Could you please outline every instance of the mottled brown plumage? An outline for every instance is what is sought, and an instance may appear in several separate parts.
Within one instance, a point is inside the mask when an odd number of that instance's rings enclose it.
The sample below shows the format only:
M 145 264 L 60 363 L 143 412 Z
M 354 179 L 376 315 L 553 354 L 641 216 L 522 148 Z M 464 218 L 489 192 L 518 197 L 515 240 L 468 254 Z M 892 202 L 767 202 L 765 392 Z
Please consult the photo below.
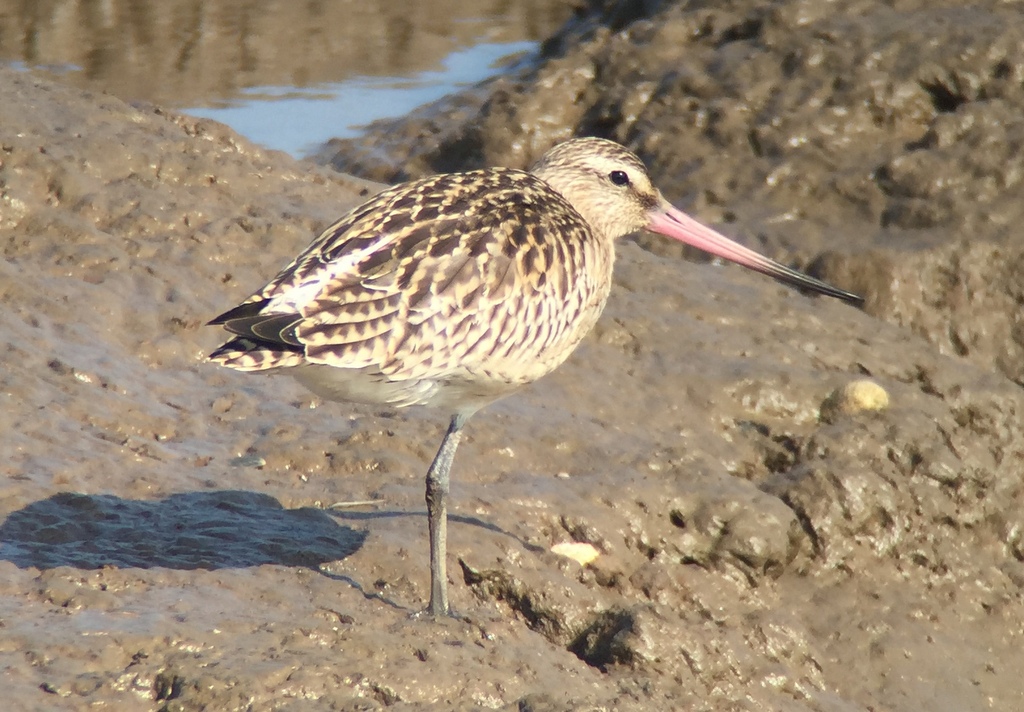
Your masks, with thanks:
M 799 286 L 853 301 L 858 298 L 766 259 L 706 228 L 670 206 L 650 182 L 641 160 L 619 145 L 602 139 L 576 139 L 552 148 L 529 172 L 499 168 L 436 176 L 386 189 L 333 224 L 269 283 L 242 304 L 211 321 L 237 335 L 210 355 L 212 361 L 243 371 L 286 370 L 312 390 L 330 399 L 397 406 L 422 405 L 444 408 L 453 420 L 427 476 L 432 582 L 430 612 L 448 613 L 444 552 L 448 472 L 464 422 L 481 407 L 546 374 L 561 364 L 595 323 L 610 291 L 615 239 L 646 227 Z
M 561 362 L 591 324 L 607 294 L 612 258 L 610 241 L 598 239 L 562 196 L 527 172 L 498 169 L 434 177 L 389 189 L 341 219 L 263 289 L 216 321 L 240 336 L 211 355 L 214 361 L 245 371 L 295 366 L 298 379 L 341 400 L 399 405 L 424 405 L 473 410 L 549 371 Z

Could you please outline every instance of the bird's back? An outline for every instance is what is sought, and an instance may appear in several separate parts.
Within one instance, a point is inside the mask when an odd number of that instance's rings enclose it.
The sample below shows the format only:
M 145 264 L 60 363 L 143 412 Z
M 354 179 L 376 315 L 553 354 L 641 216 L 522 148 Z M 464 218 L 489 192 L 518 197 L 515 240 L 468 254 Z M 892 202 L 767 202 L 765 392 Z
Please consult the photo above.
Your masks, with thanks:
M 211 360 L 246 371 L 287 368 L 315 391 L 334 399 L 399 405 L 422 404 L 474 409 L 551 371 L 565 359 L 597 319 L 608 294 L 613 256 L 610 242 L 599 239 L 579 213 L 557 192 L 530 173 L 505 168 L 436 176 L 385 190 L 326 229 L 300 256 L 246 302 L 213 320 L 238 336 L 212 353 Z

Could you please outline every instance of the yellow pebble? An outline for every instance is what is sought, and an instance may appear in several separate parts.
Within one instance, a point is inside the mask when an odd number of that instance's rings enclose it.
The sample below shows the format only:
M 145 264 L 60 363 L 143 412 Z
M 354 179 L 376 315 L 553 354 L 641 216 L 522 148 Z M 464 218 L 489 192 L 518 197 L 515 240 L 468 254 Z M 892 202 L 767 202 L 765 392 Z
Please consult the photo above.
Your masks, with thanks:
M 839 414 L 848 415 L 866 411 L 881 411 L 889 406 L 889 396 L 887 391 L 881 386 L 870 380 L 862 379 L 853 381 L 834 391 L 825 399 L 820 408 L 821 420 L 831 423 Z
M 556 554 L 572 559 L 585 566 L 598 558 L 600 553 L 597 548 L 588 543 L 569 542 L 567 543 L 560 543 L 552 546 L 551 551 Z

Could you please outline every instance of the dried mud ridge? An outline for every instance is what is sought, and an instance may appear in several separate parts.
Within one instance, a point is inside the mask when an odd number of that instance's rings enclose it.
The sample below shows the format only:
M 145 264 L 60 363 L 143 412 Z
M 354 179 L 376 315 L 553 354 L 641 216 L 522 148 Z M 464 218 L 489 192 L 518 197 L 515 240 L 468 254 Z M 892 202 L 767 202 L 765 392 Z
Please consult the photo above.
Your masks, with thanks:
M 5 366 L 1 371 L 0 651 L 6 701 L 13 709 L 239 709 L 774 710 L 789 711 L 1021 709 L 1024 691 L 1015 662 L 1024 638 L 1023 399 L 1015 372 L 1013 247 L 1013 151 L 973 153 L 1007 175 L 955 159 L 964 141 L 922 148 L 921 137 L 954 121 L 981 142 L 1020 125 L 1000 112 L 1019 106 L 1020 48 L 1002 5 L 965 15 L 944 6 L 843 9 L 776 2 L 768 12 L 739 2 L 707 6 L 618 4 L 578 17 L 532 74 L 504 80 L 486 106 L 479 141 L 455 123 L 445 130 L 489 161 L 516 163 L 573 130 L 602 130 L 643 150 L 661 180 L 673 180 L 701 218 L 722 222 L 796 264 L 816 264 L 828 278 L 871 295 L 867 312 L 803 296 L 740 270 L 697 265 L 632 244 L 623 245 L 607 312 L 579 352 L 552 377 L 480 414 L 469 429 L 454 470 L 451 537 L 453 606 L 466 618 L 435 623 L 409 618 L 428 598 L 421 476 L 444 423 L 429 412 L 384 413 L 315 401 L 287 379 L 244 378 L 202 362 L 219 337 L 203 323 L 262 284 L 322 227 L 376 186 L 256 148 L 219 125 L 80 91 L 8 70 L 0 71 L 0 319 Z M 873 162 L 950 155 L 916 199 L 953 210 L 948 224 L 913 228 L 882 218 L 899 203 L 853 163 L 869 143 Z M 916 97 L 918 54 L 958 79 L 965 102 L 922 100 L 920 113 L 894 111 L 904 89 Z M 895 114 L 854 131 L 820 123 L 876 90 Z M 831 395 L 865 380 L 881 386 L 889 405 L 876 410 L 837 406 Z M 601 555 L 586 567 L 549 550 L 566 541 L 591 544 Z M 967 34 L 983 32 L 955 61 L 943 53 Z M 878 84 L 864 58 L 876 56 L 889 83 Z M 900 31 L 921 47 L 912 57 L 893 39 Z M 816 112 L 796 111 L 791 85 Z M 370 501 L 378 506 L 329 508 L 334 503 Z

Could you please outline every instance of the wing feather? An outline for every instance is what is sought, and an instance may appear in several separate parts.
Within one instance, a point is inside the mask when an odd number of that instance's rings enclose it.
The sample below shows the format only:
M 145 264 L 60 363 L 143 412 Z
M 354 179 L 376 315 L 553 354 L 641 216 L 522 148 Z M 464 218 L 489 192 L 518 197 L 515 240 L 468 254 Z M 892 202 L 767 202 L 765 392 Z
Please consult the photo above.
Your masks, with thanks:
M 392 380 L 429 378 L 447 370 L 484 364 L 491 353 L 515 353 L 514 344 L 501 344 L 501 338 L 525 339 L 518 314 L 530 313 L 530 302 L 565 297 L 569 275 L 548 278 L 544 272 L 568 267 L 558 261 L 569 247 L 553 243 L 565 239 L 584 243 L 594 239 L 582 218 L 572 221 L 567 232 L 564 215 L 577 213 L 556 193 L 528 173 L 510 170 L 492 170 L 438 176 L 385 190 L 323 231 L 313 243 L 264 287 L 239 306 L 212 320 L 241 337 L 278 349 L 304 348 L 304 361 L 351 369 L 372 369 Z

